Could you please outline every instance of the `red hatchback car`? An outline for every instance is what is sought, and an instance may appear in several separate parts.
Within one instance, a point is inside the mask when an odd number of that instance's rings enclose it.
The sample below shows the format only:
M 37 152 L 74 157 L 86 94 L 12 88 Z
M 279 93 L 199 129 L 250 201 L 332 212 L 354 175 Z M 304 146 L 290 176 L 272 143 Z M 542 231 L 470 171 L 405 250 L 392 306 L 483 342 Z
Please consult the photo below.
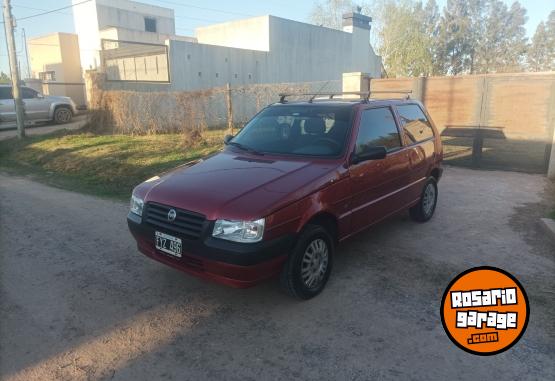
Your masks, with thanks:
M 317 100 L 289 102 L 283 97 L 281 101 L 262 110 L 235 137 L 227 136 L 223 151 L 204 159 L 185 164 L 167 173 L 145 181 L 133 190 L 128 225 L 142 253 L 163 263 L 191 274 L 237 287 L 250 287 L 279 273 L 285 291 L 304 300 L 316 295 L 325 287 L 331 271 L 336 247 L 338 243 L 395 213 L 408 209 L 413 219 L 422 222 L 429 220 L 434 213 L 438 192 L 437 183 L 441 176 L 442 147 L 439 135 L 424 107 L 415 100 Z

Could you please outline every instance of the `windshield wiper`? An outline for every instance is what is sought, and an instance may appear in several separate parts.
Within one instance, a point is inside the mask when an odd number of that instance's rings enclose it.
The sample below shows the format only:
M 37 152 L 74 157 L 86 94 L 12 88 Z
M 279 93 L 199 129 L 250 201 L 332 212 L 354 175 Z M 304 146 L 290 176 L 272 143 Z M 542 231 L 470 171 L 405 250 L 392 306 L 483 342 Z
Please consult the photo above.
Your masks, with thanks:
M 240 149 L 254 154 L 257 155 L 263 156 L 264 154 L 252 148 L 237 142 L 231 141 L 230 141 L 225 144 L 227 145 L 231 145 Z

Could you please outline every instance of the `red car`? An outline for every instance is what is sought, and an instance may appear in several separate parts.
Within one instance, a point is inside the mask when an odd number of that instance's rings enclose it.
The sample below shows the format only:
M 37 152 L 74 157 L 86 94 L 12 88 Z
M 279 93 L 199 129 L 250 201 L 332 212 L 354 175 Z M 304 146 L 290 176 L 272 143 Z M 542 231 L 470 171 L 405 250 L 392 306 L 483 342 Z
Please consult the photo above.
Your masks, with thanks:
M 415 100 L 317 100 L 288 102 L 284 96 L 281 101 L 262 110 L 235 137 L 227 136 L 223 151 L 204 159 L 182 165 L 168 173 L 149 179 L 135 188 L 132 195 L 128 224 L 141 252 L 154 259 L 188 273 L 237 287 L 249 287 L 278 274 L 284 289 L 292 295 L 304 299 L 314 297 L 323 289 L 330 275 L 337 244 L 389 216 L 407 209 L 414 220 L 422 222 L 429 220 L 434 213 L 438 192 L 437 183 L 441 176 L 442 147 L 439 135 L 424 107 Z

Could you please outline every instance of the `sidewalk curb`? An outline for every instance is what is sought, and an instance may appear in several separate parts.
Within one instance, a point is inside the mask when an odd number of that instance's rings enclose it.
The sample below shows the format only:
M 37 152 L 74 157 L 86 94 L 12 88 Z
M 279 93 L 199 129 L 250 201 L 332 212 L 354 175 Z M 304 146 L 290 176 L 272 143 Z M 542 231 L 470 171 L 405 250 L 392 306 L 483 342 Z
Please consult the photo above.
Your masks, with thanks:
M 550 218 L 541 218 L 540 220 L 540 224 L 545 232 L 546 232 L 548 237 L 550 237 L 553 242 L 555 242 L 555 220 L 554 220 Z

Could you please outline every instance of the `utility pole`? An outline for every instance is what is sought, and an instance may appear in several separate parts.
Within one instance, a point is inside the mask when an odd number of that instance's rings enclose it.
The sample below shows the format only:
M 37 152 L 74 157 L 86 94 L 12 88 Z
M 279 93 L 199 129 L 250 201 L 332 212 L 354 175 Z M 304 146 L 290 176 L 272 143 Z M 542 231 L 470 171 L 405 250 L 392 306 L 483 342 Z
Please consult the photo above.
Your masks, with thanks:
M 24 107 L 21 96 L 19 75 L 14 34 L 14 21 L 12 16 L 10 0 L 4 0 L 3 5 L 3 11 L 5 30 L 8 48 L 8 52 L 12 83 L 12 89 L 15 106 L 17 126 L 18 138 L 21 139 L 25 137 L 24 122 Z
M 25 51 L 27 78 L 31 78 L 30 67 L 28 52 L 26 36 L 25 30 L 26 29 L 22 28 L 22 37 Z

